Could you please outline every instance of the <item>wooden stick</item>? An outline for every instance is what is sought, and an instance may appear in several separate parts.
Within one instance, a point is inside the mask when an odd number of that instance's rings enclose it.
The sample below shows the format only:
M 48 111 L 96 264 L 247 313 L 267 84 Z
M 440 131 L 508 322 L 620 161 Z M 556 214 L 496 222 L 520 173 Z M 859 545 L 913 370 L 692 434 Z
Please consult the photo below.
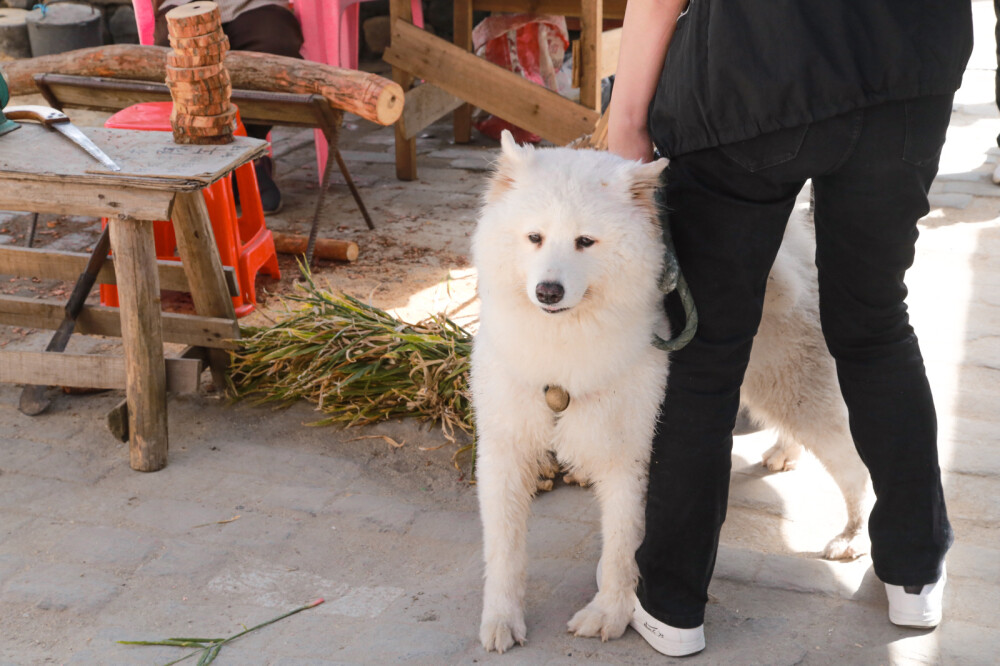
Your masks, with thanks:
M 334 108 L 344 110 L 381 125 L 392 125 L 402 114 L 404 97 L 402 88 L 388 79 L 369 73 L 332 67 L 324 64 L 255 52 L 233 51 L 225 55 L 224 64 L 231 74 L 233 88 L 239 89 L 323 95 Z M 35 58 L 0 62 L 0 69 L 8 83 L 11 95 L 34 94 L 38 92 L 32 76 L 41 73 L 56 73 L 162 82 L 165 78 L 165 59 L 171 49 L 164 47 L 119 44 L 84 49 Z
M 359 249 L 357 244 L 353 242 L 322 238 L 317 238 L 314 250 L 314 256 L 318 258 L 352 262 L 356 260 L 359 255 Z M 304 235 L 288 234 L 272 231 L 276 251 L 283 254 L 306 254 L 309 237 Z

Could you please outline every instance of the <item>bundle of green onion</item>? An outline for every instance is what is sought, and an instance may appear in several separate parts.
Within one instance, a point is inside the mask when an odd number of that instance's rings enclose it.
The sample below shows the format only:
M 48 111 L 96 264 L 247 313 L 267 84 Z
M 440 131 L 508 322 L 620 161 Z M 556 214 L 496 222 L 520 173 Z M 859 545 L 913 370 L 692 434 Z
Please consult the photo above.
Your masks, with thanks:
M 446 438 L 455 443 L 457 431 L 472 435 L 473 425 L 468 390 L 468 360 L 473 336 L 448 318 L 436 317 L 412 325 L 348 295 L 335 295 L 318 288 L 308 274 L 297 293 L 285 297 L 287 316 L 269 327 L 245 327 L 237 350 L 232 353 L 229 382 L 231 395 L 254 402 L 286 405 L 301 398 L 313 402 L 325 417 L 309 425 L 364 425 L 398 417 L 415 417 L 440 424 Z

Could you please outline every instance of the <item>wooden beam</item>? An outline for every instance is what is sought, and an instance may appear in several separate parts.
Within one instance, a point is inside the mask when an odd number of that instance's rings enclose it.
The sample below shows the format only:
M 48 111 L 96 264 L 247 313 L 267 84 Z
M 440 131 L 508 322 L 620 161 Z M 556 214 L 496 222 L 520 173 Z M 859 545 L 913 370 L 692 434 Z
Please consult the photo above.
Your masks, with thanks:
M 158 275 L 152 268 L 156 261 L 153 225 L 126 218 L 109 220 L 112 251 L 116 256 L 120 272 L 125 277 L 118 286 L 128 408 L 130 439 L 129 448 L 131 469 L 152 473 L 166 466 L 168 450 L 168 428 L 166 408 L 166 382 L 161 319 L 161 305 Z M 205 205 L 200 193 L 177 196 L 195 197 Z
M 575 17 L 581 17 L 581 0 L 472 0 L 472 6 L 475 11 L 486 11 L 490 12 L 551 14 Z M 604 18 L 620 20 L 624 18 L 626 4 L 627 0 L 605 0 Z
M 600 45 L 599 78 L 603 79 L 615 74 L 617 67 L 620 49 L 622 28 L 618 28 L 603 32 Z
M 33 248 L 0 246 L 0 274 L 36 277 L 70 281 L 75 281 L 84 270 L 89 257 L 86 253 L 55 251 Z M 179 261 L 157 260 L 161 289 L 177 291 L 189 291 L 188 283 L 182 266 Z M 117 284 L 113 262 L 114 257 L 110 256 L 97 277 L 98 284 Z M 230 267 L 223 267 L 230 296 L 240 295 L 234 268 Z
M 401 117 L 395 124 L 394 128 L 395 140 L 395 162 L 397 179 L 406 181 L 415 180 L 417 176 L 416 153 L 416 140 L 407 136 L 405 120 Z M 390 19 L 393 23 L 397 22 L 410 24 L 415 30 L 422 31 L 412 26 L 412 10 L 409 0 L 389 0 Z M 399 85 L 404 92 L 404 111 L 405 109 L 405 96 L 413 85 L 414 78 L 407 69 L 393 66 L 391 74 L 393 81 Z M 391 40 L 396 39 L 390 35 Z
M 124 389 L 126 385 L 125 361 L 123 357 L 86 354 L 71 354 L 55 352 L 5 351 L 0 353 L 0 382 L 81 388 L 114 389 Z M 173 393 L 196 393 L 200 379 L 201 361 L 197 359 L 179 358 L 166 358 L 167 390 Z
M 579 54 L 580 58 L 580 103 L 589 108 L 600 112 L 601 97 L 600 58 L 602 54 L 601 43 L 603 28 L 603 0 L 581 0 L 581 30 Z
M 468 52 L 472 52 L 473 48 L 472 36 L 473 26 L 473 0 L 453 0 L 453 41 L 456 46 Z M 454 142 L 460 144 L 469 143 L 471 139 L 472 119 L 473 107 L 469 104 L 463 104 L 454 113 L 453 120 Z
M 197 313 L 202 316 L 227 318 L 235 322 L 236 316 L 232 300 L 227 291 L 221 268 L 221 263 L 204 197 L 197 193 L 178 193 L 176 198 L 173 219 L 178 249 L 188 281 L 193 302 Z M 229 362 L 228 354 L 214 349 L 209 356 L 214 383 L 221 390 L 225 385 L 225 372 Z
M 413 139 L 428 126 L 446 114 L 455 110 L 464 103 L 461 99 L 429 83 L 425 83 L 406 92 L 404 109 L 402 117 L 405 139 Z
M 235 321 L 224 318 L 214 318 L 165 312 L 161 316 L 163 331 L 163 340 L 167 342 L 220 349 L 236 349 L 240 328 Z M 0 300 L 0 324 L 20 327 L 56 330 L 65 316 L 65 303 L 61 301 L 3 296 Z M 120 315 L 117 308 L 86 305 L 76 320 L 75 333 L 111 337 L 121 337 Z
M 143 190 L 111 187 L 106 184 L 92 185 L 77 183 L 65 183 L 54 180 L 43 182 L 12 177 L 0 179 L 0 209 L 32 212 L 103 217 L 116 215 L 120 212 L 145 220 L 165 220 L 170 218 L 174 193 L 167 191 Z
M 383 56 L 385 61 L 429 82 L 470 103 L 559 145 L 564 145 L 585 134 L 591 133 L 599 117 L 599 113 L 564 98 L 558 94 L 528 81 L 517 75 L 431 35 L 403 21 L 396 21 L 392 27 L 392 43 Z

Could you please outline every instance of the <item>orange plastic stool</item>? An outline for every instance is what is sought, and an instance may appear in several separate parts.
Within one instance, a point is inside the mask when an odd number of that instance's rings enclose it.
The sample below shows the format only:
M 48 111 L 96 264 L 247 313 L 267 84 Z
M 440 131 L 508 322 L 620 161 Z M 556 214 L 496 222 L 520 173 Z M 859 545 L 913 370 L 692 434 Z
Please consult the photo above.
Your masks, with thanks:
M 249 163 L 239 167 L 231 174 L 202 190 L 208 210 L 222 265 L 235 268 L 241 294 L 232 298 L 238 318 L 253 312 L 256 302 L 255 285 L 257 273 L 261 270 L 279 280 L 280 272 L 271 231 L 267 229 L 253 165 Z M 172 102 L 137 103 L 111 116 L 104 125 L 109 128 L 155 131 L 171 131 L 169 119 L 172 107 Z M 169 221 L 153 222 L 156 251 L 158 259 L 178 261 L 173 223 Z M 100 285 L 101 305 L 118 307 L 117 288 L 113 285 Z M 240 195 L 241 215 L 237 214 L 231 179 L 234 174 Z M 237 112 L 237 127 L 234 133 L 239 136 L 246 136 L 246 132 Z

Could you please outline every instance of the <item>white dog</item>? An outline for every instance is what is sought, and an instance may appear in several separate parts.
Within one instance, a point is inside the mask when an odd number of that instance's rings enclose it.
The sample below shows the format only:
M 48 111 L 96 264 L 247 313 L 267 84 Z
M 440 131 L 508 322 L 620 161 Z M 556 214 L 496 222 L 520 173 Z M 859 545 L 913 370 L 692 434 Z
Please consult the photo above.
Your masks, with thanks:
M 602 511 L 603 563 L 598 594 L 567 625 L 578 636 L 620 637 L 631 620 L 637 574 L 634 553 L 642 538 L 647 471 L 653 433 L 668 374 L 668 356 L 650 344 L 655 330 L 665 326 L 658 280 L 664 264 L 664 249 L 654 197 L 666 160 L 640 165 L 603 152 L 519 147 L 505 131 L 501 156 L 487 190 L 472 249 L 478 275 L 482 317 L 471 358 L 471 385 L 478 436 L 477 484 L 484 531 L 485 585 L 480 637 L 485 649 L 502 652 L 526 637 L 524 614 L 527 519 L 540 465 L 552 450 L 564 466 L 592 482 Z M 849 521 L 845 531 L 826 547 L 826 558 L 857 557 L 867 473 L 853 448 L 833 366 L 819 330 L 814 277 L 809 270 L 809 238 L 802 228 L 792 228 L 769 281 L 767 311 L 756 340 L 743 394 L 756 420 L 779 430 L 779 444 L 766 453 L 765 462 L 771 469 L 790 469 L 804 444 L 816 453 L 837 479 L 848 503 Z M 567 409 L 557 413 L 546 404 L 545 389 L 560 386 L 571 398 Z

